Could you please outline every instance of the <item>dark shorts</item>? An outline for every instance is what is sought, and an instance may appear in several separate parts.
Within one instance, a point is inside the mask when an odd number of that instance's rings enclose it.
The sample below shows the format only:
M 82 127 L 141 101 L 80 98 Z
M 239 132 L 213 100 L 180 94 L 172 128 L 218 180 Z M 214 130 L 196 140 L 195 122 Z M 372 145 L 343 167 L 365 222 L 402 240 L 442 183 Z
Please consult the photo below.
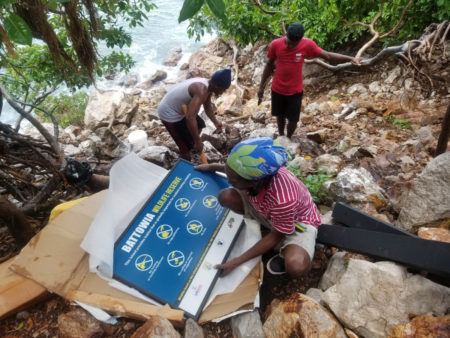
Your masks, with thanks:
M 288 95 L 288 96 L 277 93 L 272 90 L 271 94 L 272 116 L 283 116 L 290 121 L 294 122 L 298 122 L 300 114 L 302 99 L 303 92 L 298 93 L 293 95 Z
M 193 147 L 194 143 L 193 138 L 189 130 L 186 122 L 186 118 L 184 118 L 180 121 L 176 122 L 170 122 L 162 121 L 167 130 L 172 137 L 179 148 L 182 154 L 188 153 Z M 196 120 L 197 118 L 197 125 L 200 132 L 206 126 L 205 122 L 201 117 L 197 115 Z

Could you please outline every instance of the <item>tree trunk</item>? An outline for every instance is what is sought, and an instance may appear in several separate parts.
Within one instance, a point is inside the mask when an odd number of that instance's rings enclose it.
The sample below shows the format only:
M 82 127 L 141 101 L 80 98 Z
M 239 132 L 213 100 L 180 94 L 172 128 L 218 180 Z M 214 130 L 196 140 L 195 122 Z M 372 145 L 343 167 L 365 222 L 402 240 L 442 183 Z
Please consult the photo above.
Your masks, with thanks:
M 28 221 L 24 214 L 12 203 L 2 196 L 0 196 L 0 222 L 5 223 L 20 248 L 26 245 L 28 242 L 35 234 Z
M 447 148 L 448 142 L 450 135 L 450 103 L 447 108 L 447 109 L 446 113 L 442 122 L 442 126 L 441 131 L 435 153 L 435 157 L 445 152 Z

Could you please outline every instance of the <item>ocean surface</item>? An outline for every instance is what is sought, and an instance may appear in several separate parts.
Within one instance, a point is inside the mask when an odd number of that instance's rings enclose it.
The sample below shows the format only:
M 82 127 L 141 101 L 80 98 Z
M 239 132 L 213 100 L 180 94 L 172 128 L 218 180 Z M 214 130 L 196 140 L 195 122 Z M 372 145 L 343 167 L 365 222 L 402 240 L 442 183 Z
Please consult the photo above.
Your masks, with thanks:
M 133 41 L 132 46 L 123 48 L 122 51 L 129 53 L 136 62 L 135 67 L 130 71 L 128 75 L 134 75 L 138 76 L 138 83 L 150 77 L 158 70 L 163 70 L 167 72 L 168 76 L 168 80 L 176 79 L 178 71 L 178 67 L 169 67 L 162 64 L 171 54 L 174 49 L 180 47 L 182 50 L 183 56 L 178 65 L 182 64 L 188 60 L 190 56 L 195 50 L 204 45 L 214 37 L 208 35 L 203 37 L 200 42 L 188 38 L 187 33 L 187 21 L 179 24 L 177 19 L 184 0 L 155 0 L 154 2 L 158 7 L 150 12 L 148 16 L 149 20 L 144 23 L 144 27 L 138 27 L 131 29 L 123 27 L 131 33 Z M 0 117 L 0 121 L 5 123 L 14 124 L 19 115 L 4 100 L 4 105 Z M 118 86 L 117 84 L 122 76 L 117 76 L 115 81 L 99 79 L 97 86 L 101 89 L 110 89 Z M 99 46 L 99 53 L 102 54 L 111 50 L 103 46 Z

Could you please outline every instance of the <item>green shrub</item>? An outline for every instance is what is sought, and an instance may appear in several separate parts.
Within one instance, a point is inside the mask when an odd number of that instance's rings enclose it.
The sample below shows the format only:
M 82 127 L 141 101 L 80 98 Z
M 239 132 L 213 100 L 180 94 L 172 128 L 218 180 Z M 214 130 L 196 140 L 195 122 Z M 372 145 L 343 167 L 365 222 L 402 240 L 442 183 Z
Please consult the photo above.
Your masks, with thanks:
M 408 120 L 407 118 L 398 118 L 394 115 L 392 113 L 387 117 L 386 121 L 391 124 L 401 128 L 402 129 L 412 129 L 411 124 Z
M 60 127 L 64 128 L 70 125 L 82 126 L 84 122 L 84 114 L 88 98 L 88 94 L 84 92 L 78 92 L 72 95 L 62 94 L 58 96 L 50 96 L 39 106 L 42 108 L 51 113 Z M 44 122 L 51 122 L 51 119 L 43 112 L 37 109 L 35 110 L 37 114 Z
M 326 196 L 325 192 L 321 191 L 321 187 L 327 180 L 331 179 L 332 175 L 322 170 L 317 170 L 303 177 L 301 168 L 289 166 L 287 169 L 291 171 L 294 175 L 302 181 L 308 189 L 315 203 L 324 203 Z

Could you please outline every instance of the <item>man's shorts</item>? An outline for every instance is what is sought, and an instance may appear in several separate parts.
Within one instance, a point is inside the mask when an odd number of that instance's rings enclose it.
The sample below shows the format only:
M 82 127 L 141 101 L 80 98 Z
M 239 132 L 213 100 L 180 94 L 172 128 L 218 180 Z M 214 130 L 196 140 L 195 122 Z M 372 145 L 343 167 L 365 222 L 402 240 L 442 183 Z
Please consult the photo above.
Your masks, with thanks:
M 273 116 L 283 116 L 292 122 L 298 122 L 300 114 L 302 99 L 303 92 L 298 93 L 293 95 L 288 95 L 288 96 L 277 93 L 272 90 L 271 93 L 271 106 Z
M 294 244 L 299 246 L 303 248 L 309 254 L 311 261 L 313 260 L 318 229 L 312 225 L 303 223 L 299 223 L 300 227 L 304 229 L 304 231 L 296 230 L 291 234 L 285 235 L 283 239 L 274 249 L 279 250 L 281 256 L 283 257 L 284 248 L 288 245 Z M 240 195 L 243 201 L 244 207 L 244 215 L 247 217 L 253 218 L 265 227 L 269 229 L 273 229 L 270 220 L 268 220 L 256 211 L 249 201 L 245 192 L 238 189 L 235 189 Z
M 170 122 L 162 121 L 167 130 L 172 137 L 179 148 L 181 153 L 188 153 L 193 147 L 194 143 L 193 138 L 189 130 L 187 125 L 186 118 L 184 118 L 180 121 L 176 122 Z M 201 117 L 197 115 L 196 119 L 199 132 L 206 126 L 205 121 Z

